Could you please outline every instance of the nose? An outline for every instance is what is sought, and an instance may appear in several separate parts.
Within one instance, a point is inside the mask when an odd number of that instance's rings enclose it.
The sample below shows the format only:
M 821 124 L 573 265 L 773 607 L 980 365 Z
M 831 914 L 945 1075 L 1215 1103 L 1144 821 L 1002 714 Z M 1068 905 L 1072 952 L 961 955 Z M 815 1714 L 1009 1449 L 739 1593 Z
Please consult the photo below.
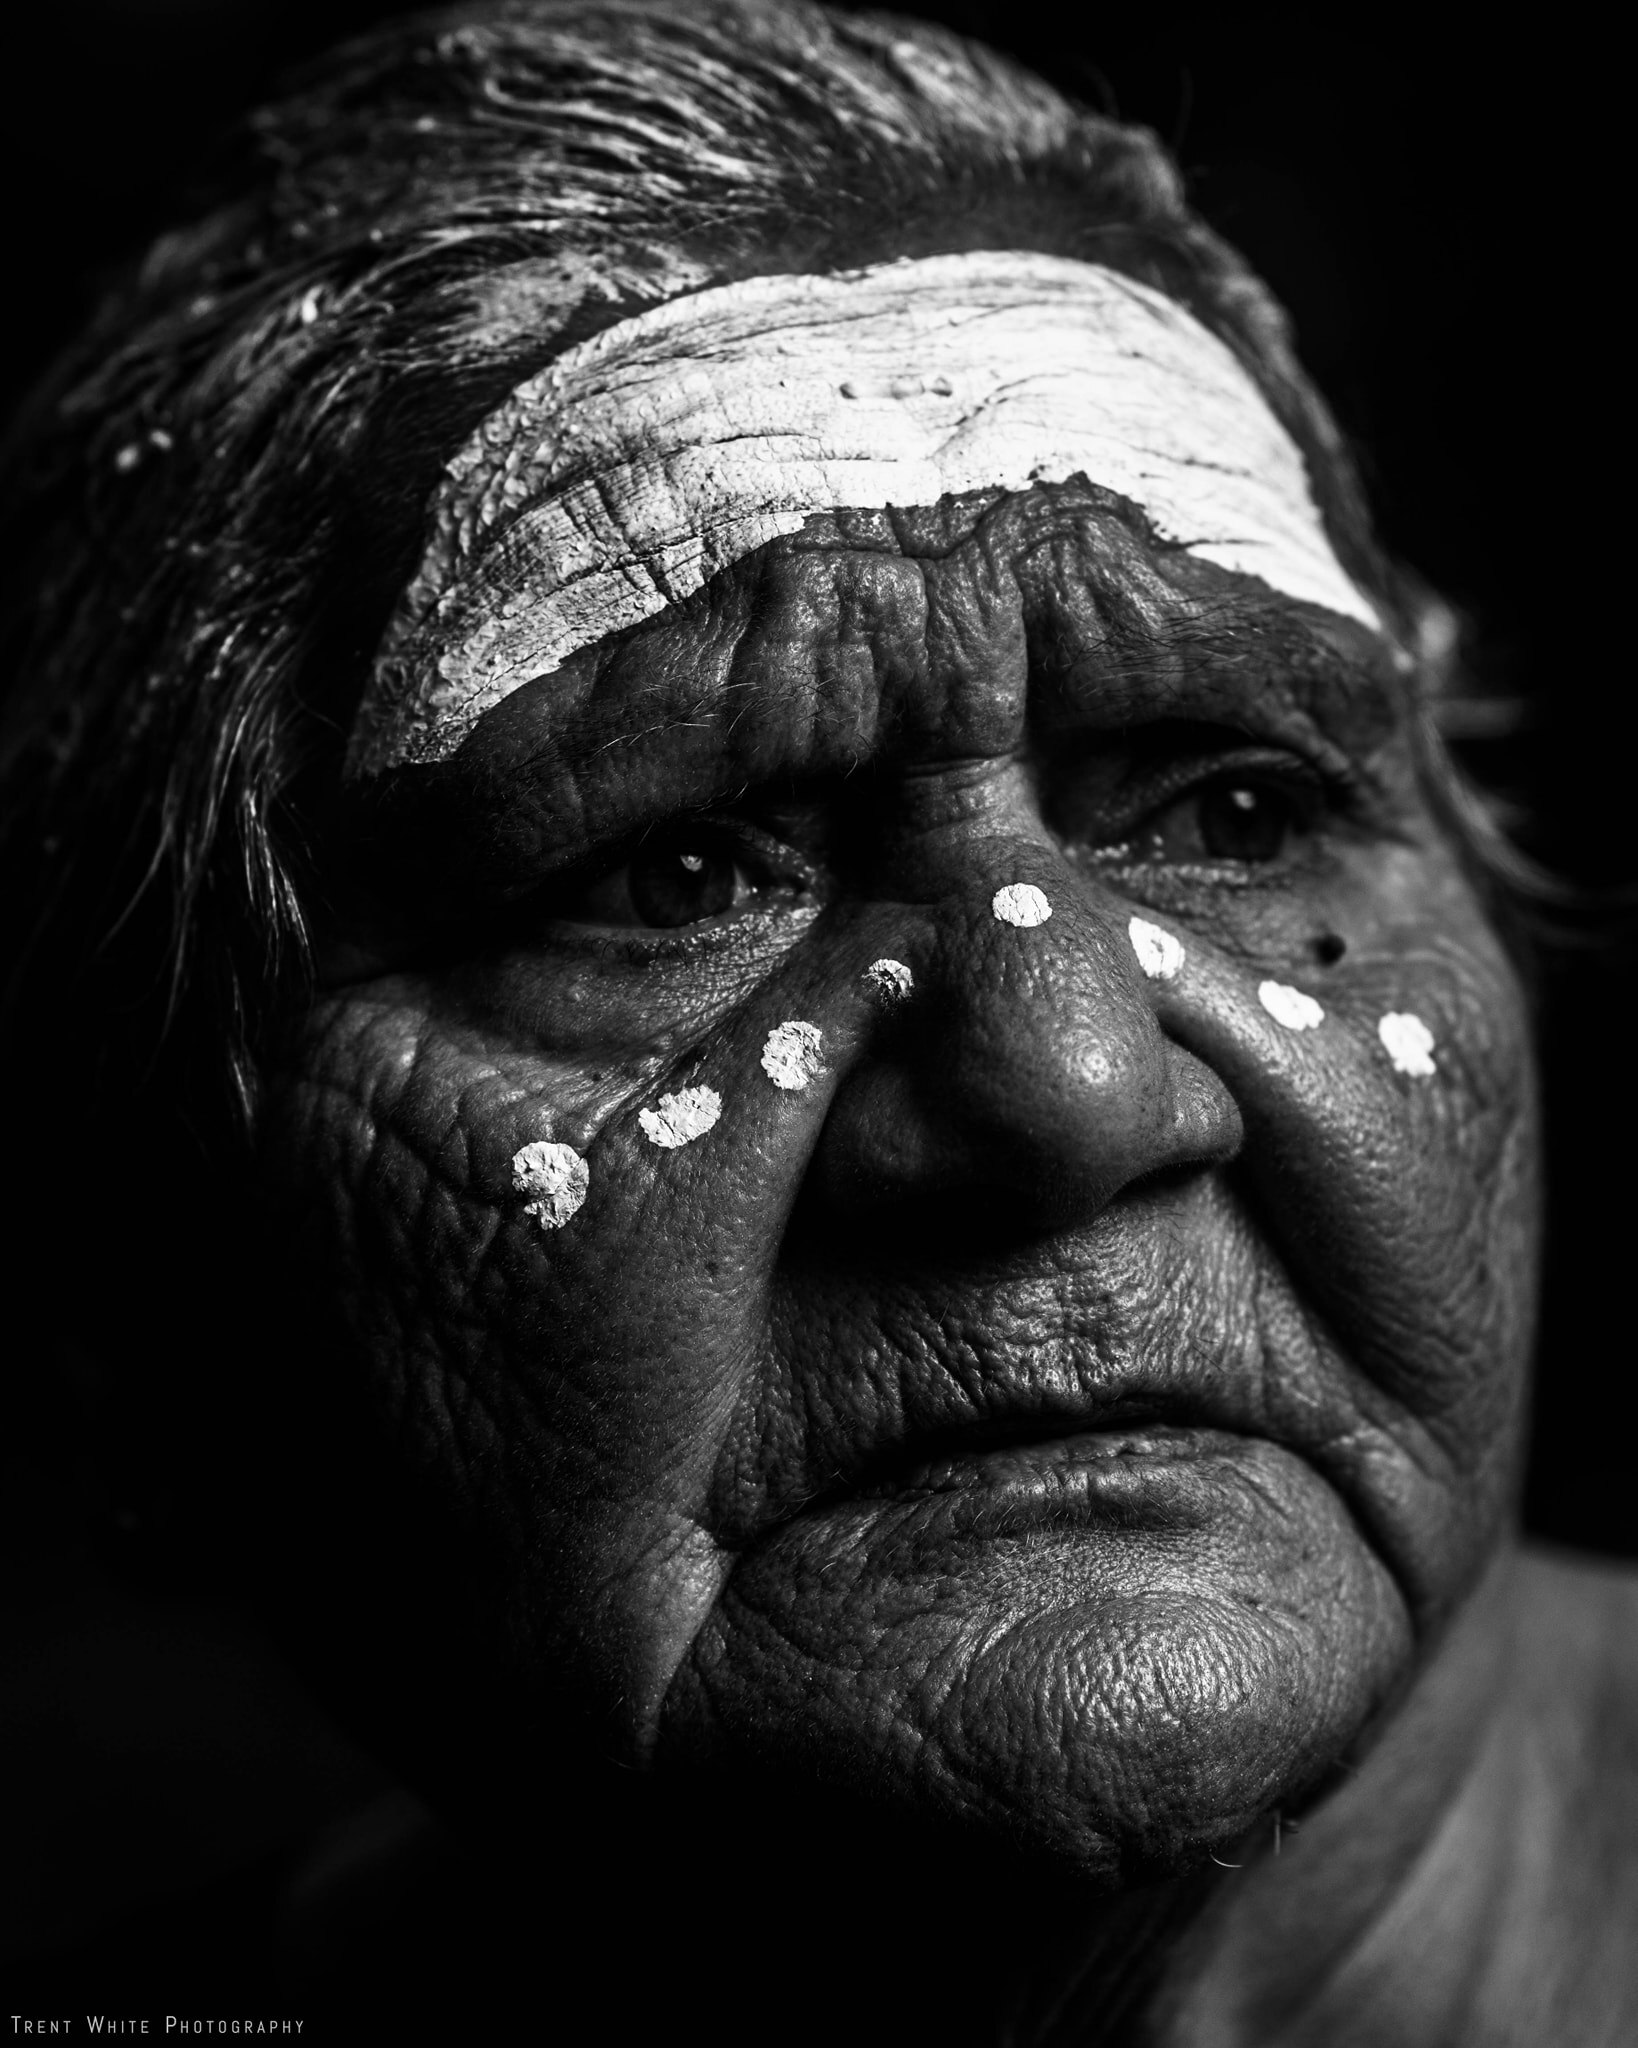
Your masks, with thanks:
M 1237 1104 L 1211 1067 L 1163 1034 L 1128 934 L 1130 912 L 1114 894 L 1036 840 L 1006 838 L 968 849 L 959 883 L 933 910 L 915 973 L 916 996 L 895 1011 L 880 1044 L 846 1077 L 831 1108 L 814 1165 L 829 1206 L 886 1223 L 887 1212 L 925 1203 L 1007 1231 L 1060 1229 L 1090 1219 L 1137 1181 L 1227 1161 L 1244 1136 Z M 1023 899 L 1024 915 L 1047 908 L 1044 921 L 1019 923 L 1015 884 L 1040 893 Z

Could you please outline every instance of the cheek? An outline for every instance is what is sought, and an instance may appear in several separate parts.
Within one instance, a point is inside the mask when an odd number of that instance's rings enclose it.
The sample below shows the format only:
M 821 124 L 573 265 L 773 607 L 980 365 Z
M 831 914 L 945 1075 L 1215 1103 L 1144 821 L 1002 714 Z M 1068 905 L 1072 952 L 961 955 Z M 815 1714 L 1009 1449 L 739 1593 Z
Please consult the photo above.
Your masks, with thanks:
M 707 1041 L 628 1057 L 558 1056 L 458 1030 L 432 988 L 406 979 L 334 1002 L 314 1017 L 301 1058 L 272 1091 L 263 1152 L 276 1213 L 314 1290 L 320 1319 L 342 1313 L 382 1436 L 413 1463 L 420 1495 L 435 1515 L 476 1534 L 483 1596 L 541 1667 L 618 1712 L 627 1742 L 639 1750 L 677 1661 L 720 1588 L 725 1564 L 701 1522 L 724 1442 L 747 1385 L 766 1372 L 766 1275 L 829 1096 L 828 1070 L 871 1007 L 862 973 L 820 1023 L 757 1007 L 718 1025 Z
M 1522 994 L 1513 971 L 1459 877 L 1435 864 L 1404 857 L 1367 889 L 1343 885 L 1319 911 L 1346 940 L 1346 952 L 1327 970 L 1295 952 L 1247 951 L 1230 973 L 1208 944 L 1191 944 L 1189 966 L 1160 996 L 1168 1026 L 1228 1080 L 1248 1125 L 1241 1171 L 1299 1316 L 1334 1342 L 1371 1396 L 1391 1401 L 1408 1451 L 1442 1483 L 1415 1508 L 1383 1477 L 1384 1513 L 1401 1519 L 1395 1547 L 1419 1602 L 1441 1607 L 1461 1586 L 1505 1510 L 1522 1421 L 1523 1391 L 1533 1332 L 1538 1220 L 1538 1142 L 1534 1077 Z

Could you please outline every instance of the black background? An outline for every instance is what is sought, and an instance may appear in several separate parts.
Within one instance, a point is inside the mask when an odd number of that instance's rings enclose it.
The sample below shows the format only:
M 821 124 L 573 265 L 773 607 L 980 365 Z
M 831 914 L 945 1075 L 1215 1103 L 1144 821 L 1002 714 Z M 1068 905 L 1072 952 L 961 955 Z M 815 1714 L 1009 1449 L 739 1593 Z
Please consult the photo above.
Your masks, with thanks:
M 1455 600 L 1469 620 L 1471 660 L 1486 686 L 1525 705 L 1518 731 L 1475 747 L 1474 766 L 1529 806 L 1529 850 L 1588 892 L 1633 890 L 1630 627 L 1623 557 L 1633 488 L 1627 393 L 1624 58 L 1600 30 L 1560 12 L 1522 35 L 1475 11 L 1484 34 L 1460 34 L 1427 14 L 1255 15 L 1234 10 L 977 5 L 916 10 L 1018 54 L 1075 96 L 1157 129 L 1179 154 L 1200 210 L 1246 252 L 1294 314 L 1302 354 L 1360 448 L 1386 540 Z M 250 0 L 105 0 L 34 8 L 7 28 L 4 148 L 10 312 L 0 327 L 0 394 L 10 403 L 74 329 L 112 265 L 182 205 L 191 164 L 291 64 L 397 8 Z M 1602 939 L 1580 938 L 1548 966 L 1542 1048 L 1549 1126 L 1549 1238 L 1536 1439 L 1526 1504 L 1531 1527 L 1554 1540 L 1638 1556 L 1638 1484 L 1634 1480 L 1632 1164 L 1638 1128 L 1631 1022 L 1637 989 L 1630 913 L 1615 912 Z M 73 1870 L 109 1848 L 49 1774 L 102 1745 L 104 1784 L 120 1786 L 118 1719 L 76 1713 L 57 1702 L 37 1812 L 69 1816 L 58 1938 L 74 1919 Z M 368 1771 L 299 1729 L 277 1769 L 306 1789 L 301 1826 L 367 1787 Z M 189 1881 L 190 1869 L 131 1856 L 129 1879 L 92 1887 L 81 1918 L 99 1925 Z M 117 1607 L 84 1628 L 83 1685 L 123 1684 Z M 233 1864 L 232 1826 L 192 1875 Z M 259 1822 L 245 1837 L 259 1851 L 278 1834 Z

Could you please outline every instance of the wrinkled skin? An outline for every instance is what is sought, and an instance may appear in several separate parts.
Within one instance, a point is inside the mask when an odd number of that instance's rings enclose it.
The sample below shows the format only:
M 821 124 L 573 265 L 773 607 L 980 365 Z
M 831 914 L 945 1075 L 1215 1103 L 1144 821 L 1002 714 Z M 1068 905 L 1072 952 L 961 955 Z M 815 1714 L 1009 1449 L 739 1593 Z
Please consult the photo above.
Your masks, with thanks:
M 1512 969 L 1414 777 L 1405 671 L 1387 640 L 1157 544 L 1132 506 L 1075 483 L 931 512 L 818 516 L 659 619 L 505 701 L 452 760 L 358 799 L 371 850 L 329 948 L 330 983 L 270 1094 L 265 1170 L 322 1299 L 339 1299 L 374 1408 L 415 1468 L 428 1514 L 461 1534 L 497 1663 L 588 1717 L 593 1742 L 629 1762 L 789 1766 L 908 1812 L 980 1825 L 1106 1882 L 1180 1865 L 1307 1793 L 1405 1678 L 1475 1580 L 1509 1514 L 1531 1317 L 1536 1139 L 1523 1003 Z M 626 880 L 636 834 L 698 813 L 753 832 L 730 909 L 676 930 L 640 926 Z M 525 1214 L 511 1158 L 537 1138 L 571 1143 L 591 1166 L 585 1207 L 553 1232 Z M 648 1142 L 638 1112 L 702 1082 L 723 1099 L 716 1128 L 679 1150 Z M 824 1067 L 805 1091 L 774 1088 L 759 1064 L 768 1031 L 792 1018 L 823 1030 Z M 1210 793 L 1244 786 L 1283 828 L 1243 858 L 1211 850 Z M 1415 1012 L 1437 1041 L 1434 1078 L 1396 1072 L 1376 1033 L 1387 1011 Z M 1187 962 L 1173 981 L 1147 980 L 1126 933 L 1135 912 L 1179 936 Z M 1018 930 L 991 915 L 992 893 L 1022 880 L 1046 892 L 1051 920 Z M 1316 996 L 1325 1024 L 1294 1033 L 1258 1001 L 1268 978 Z M 915 993 L 895 1005 L 864 974 L 883 955 L 911 966 Z

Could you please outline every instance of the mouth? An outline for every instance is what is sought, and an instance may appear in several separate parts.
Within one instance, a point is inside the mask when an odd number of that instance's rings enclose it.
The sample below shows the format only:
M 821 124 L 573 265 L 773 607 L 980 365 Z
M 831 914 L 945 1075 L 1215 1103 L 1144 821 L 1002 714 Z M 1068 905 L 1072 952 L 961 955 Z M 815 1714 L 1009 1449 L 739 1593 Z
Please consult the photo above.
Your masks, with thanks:
M 878 1449 L 831 1485 L 791 1502 L 779 1521 L 825 1516 L 838 1510 L 929 1513 L 952 1534 L 974 1537 L 1016 1534 L 1032 1526 L 1150 1516 L 1167 1494 L 1185 1493 L 1202 1467 L 1257 1456 L 1257 1440 L 1234 1426 L 1149 1401 L 1119 1400 L 1094 1416 L 1019 1415 L 978 1419 L 952 1427 L 921 1431 Z
M 883 1498 L 1002 1485 L 1113 1457 L 1141 1455 L 1198 1434 L 1199 1418 L 1180 1415 L 1153 1401 L 1125 1400 L 1095 1412 L 1056 1417 L 1038 1412 L 982 1417 L 943 1428 L 921 1430 L 868 1456 L 848 1481 L 845 1491 L 853 1497 Z
M 852 1489 L 857 1496 L 885 1498 L 979 1490 L 1037 1490 L 1073 1483 L 1087 1470 L 1118 1463 L 1171 1463 L 1196 1458 L 1238 1439 L 1230 1433 L 1200 1424 L 1164 1420 L 1151 1415 L 1130 1417 L 1058 1436 L 1042 1436 L 1038 1422 L 1032 1432 L 974 1432 L 973 1439 L 898 1461 L 875 1480 Z
M 1151 1415 L 1130 1415 L 1058 1436 L 1022 1438 L 1009 1432 L 1004 1441 L 985 1441 L 983 1435 L 919 1458 L 913 1456 L 875 1486 L 855 1490 L 854 1497 L 930 1514 L 951 1534 L 968 1540 L 1018 1536 L 1032 1529 L 1195 1519 L 1189 1507 L 1207 1468 L 1247 1462 L 1267 1447 L 1235 1431 Z

